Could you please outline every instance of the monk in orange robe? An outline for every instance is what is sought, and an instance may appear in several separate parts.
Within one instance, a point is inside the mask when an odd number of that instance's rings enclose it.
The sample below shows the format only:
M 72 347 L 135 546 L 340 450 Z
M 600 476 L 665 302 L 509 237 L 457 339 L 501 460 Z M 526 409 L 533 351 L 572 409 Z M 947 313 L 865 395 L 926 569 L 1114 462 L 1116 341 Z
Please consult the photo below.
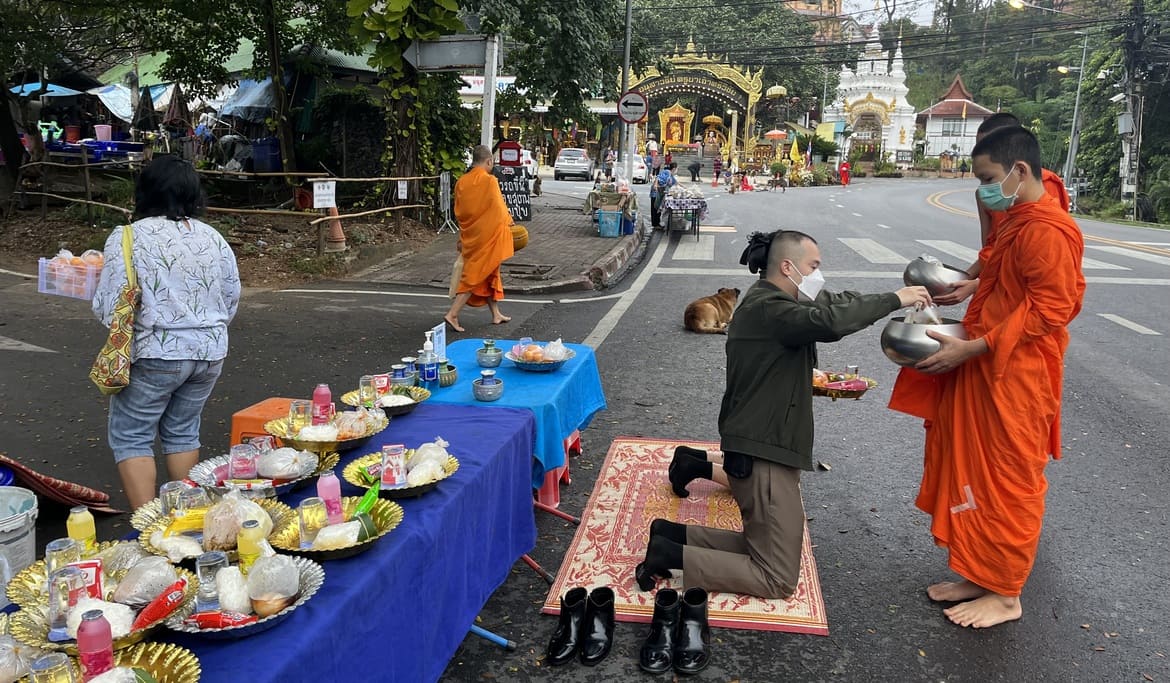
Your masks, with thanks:
M 1016 127 L 991 132 L 973 151 L 973 173 L 981 182 L 979 199 L 987 208 L 1006 212 L 987 258 L 978 289 L 963 320 L 969 341 L 930 332 L 940 343 L 940 350 L 899 375 L 889 406 L 926 419 L 924 472 L 916 505 L 932 516 L 931 532 L 937 544 L 949 550 L 949 566 L 961 579 L 931 585 L 926 592 L 934 601 L 959 603 L 943 611 L 957 625 L 985 628 L 1021 617 L 1020 594 L 1033 566 L 1042 524 L 1047 483 L 1043 473 L 1049 457 L 1060 458 L 1060 418 L 1063 359 L 1069 340 L 1068 325 L 1081 309 L 1085 284 L 1080 265 L 1085 243 L 1077 224 L 1043 186 L 1037 138 L 1024 128 Z
M 460 227 L 460 238 L 457 246 L 462 256 L 463 266 L 452 304 L 444 319 L 458 332 L 465 331 L 459 322 L 458 315 L 465 304 L 475 307 L 487 305 L 492 315 L 493 325 L 508 322 L 511 318 L 502 314 L 497 303 L 505 297 L 499 265 L 513 254 L 512 218 L 502 195 L 497 178 L 492 174 L 493 156 L 490 148 L 481 145 L 474 147 L 472 168 L 458 180 L 455 187 L 455 215 Z
M 943 305 L 954 305 L 962 302 L 974 293 L 978 285 L 978 278 L 986 261 L 998 227 L 1008 217 L 1002 212 L 990 211 L 977 200 L 977 207 L 981 231 L 981 247 L 977 260 L 966 269 L 970 279 L 956 282 L 951 285 L 951 291 L 934 297 L 935 304 Z M 977 130 L 976 144 L 992 131 L 1003 128 L 1021 126 L 1019 119 L 1012 114 L 1005 112 L 998 112 L 984 120 Z M 1057 199 L 1063 209 L 1068 212 L 1070 205 L 1070 199 L 1061 177 L 1044 167 L 1041 172 L 1045 191 Z

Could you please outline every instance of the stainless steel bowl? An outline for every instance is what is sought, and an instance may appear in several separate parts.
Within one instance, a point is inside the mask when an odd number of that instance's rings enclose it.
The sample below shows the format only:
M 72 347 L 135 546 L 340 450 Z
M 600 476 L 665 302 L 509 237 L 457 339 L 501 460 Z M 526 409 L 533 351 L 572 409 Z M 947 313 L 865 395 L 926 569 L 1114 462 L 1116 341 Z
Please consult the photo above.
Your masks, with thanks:
M 889 320 L 881 335 L 881 347 L 886 356 L 900 366 L 910 366 L 938 351 L 940 343 L 925 333 L 929 330 L 966 340 L 966 331 L 958 320 L 943 318 L 943 324 L 916 324 L 906 323 L 904 317 L 897 317 Z
M 933 297 L 950 292 L 950 285 L 957 282 L 970 279 L 970 275 L 966 271 L 944 264 L 931 263 L 920 257 L 909 262 L 904 272 L 903 277 L 905 284 L 912 286 L 925 286 Z
M 477 350 L 476 355 L 477 363 L 480 367 L 487 368 L 494 368 L 499 366 L 503 359 L 503 351 L 497 348 L 487 349 L 485 348 Z
M 498 400 L 502 395 L 504 388 L 503 382 L 497 378 L 495 383 L 488 385 L 484 385 L 481 379 L 476 379 L 472 381 L 473 395 L 476 400 L 488 402 Z

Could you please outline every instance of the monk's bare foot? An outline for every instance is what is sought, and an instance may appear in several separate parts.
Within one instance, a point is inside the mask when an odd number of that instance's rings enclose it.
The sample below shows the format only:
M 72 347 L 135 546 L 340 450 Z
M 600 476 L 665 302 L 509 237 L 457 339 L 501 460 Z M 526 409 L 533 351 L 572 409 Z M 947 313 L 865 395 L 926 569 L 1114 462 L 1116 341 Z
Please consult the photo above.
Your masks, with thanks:
M 1010 621 L 1018 619 L 1022 616 L 1022 606 L 1019 598 L 1003 596 L 990 592 L 980 597 L 954 606 L 944 610 L 944 614 L 955 624 L 966 627 L 979 628 L 986 628 Z
M 492 321 L 493 324 L 501 324 L 512 321 L 510 317 L 501 314 L 494 317 Z
M 453 317 L 448 314 L 445 317 L 446 322 L 451 325 L 454 330 L 458 332 L 465 332 L 465 330 L 459 323 L 457 317 Z
M 953 582 L 940 582 L 927 587 L 927 593 L 930 599 L 937 602 L 960 602 L 974 599 L 987 594 L 987 590 L 967 580 Z

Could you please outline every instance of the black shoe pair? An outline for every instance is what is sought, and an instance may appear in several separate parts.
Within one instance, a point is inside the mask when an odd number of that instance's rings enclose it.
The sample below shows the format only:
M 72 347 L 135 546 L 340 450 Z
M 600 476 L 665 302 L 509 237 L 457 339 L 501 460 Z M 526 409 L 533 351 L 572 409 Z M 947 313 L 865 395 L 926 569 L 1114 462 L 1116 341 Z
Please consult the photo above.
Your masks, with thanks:
M 661 589 L 657 592 L 650 631 L 640 651 L 639 664 L 642 670 L 655 674 L 667 672 L 672 668 L 677 674 L 692 675 L 704 670 L 710 661 L 709 649 L 710 637 L 708 619 L 708 594 L 703 588 L 690 588 L 681 597 L 675 589 Z
M 563 665 L 578 655 L 582 664 L 593 666 L 603 660 L 608 654 L 612 646 L 614 627 L 614 591 L 607 587 L 598 587 L 588 593 L 584 587 L 570 589 L 561 599 L 560 620 L 548 646 L 546 664 L 553 666 Z

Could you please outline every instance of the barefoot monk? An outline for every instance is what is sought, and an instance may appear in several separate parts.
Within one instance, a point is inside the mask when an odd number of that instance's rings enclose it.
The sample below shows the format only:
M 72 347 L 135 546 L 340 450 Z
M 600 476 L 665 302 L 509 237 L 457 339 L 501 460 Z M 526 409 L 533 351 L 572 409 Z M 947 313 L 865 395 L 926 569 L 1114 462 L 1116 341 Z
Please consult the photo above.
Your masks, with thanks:
M 926 419 L 924 471 L 916 506 L 932 516 L 931 532 L 936 543 L 949 551 L 949 564 L 960 580 L 934 584 L 926 591 L 933 601 L 957 603 L 943 611 L 953 623 L 982 629 L 1022 616 L 1021 592 L 1033 566 L 1041 530 L 1047 487 L 1044 471 L 1049 457 L 1059 458 L 1063 358 L 1069 342 L 1068 325 L 1081 310 L 1085 285 L 1080 265 L 1084 247 L 1081 231 L 1057 199 L 1045 191 L 1036 136 L 1022 127 L 1010 127 L 989 133 L 973 150 L 973 173 L 981 182 L 978 199 L 988 210 L 1007 214 L 997 230 L 975 294 L 963 320 L 969 341 L 929 332 L 940 344 L 940 350 L 916 365 L 918 372 L 901 375 L 890 399 L 890 407 Z
M 499 268 L 502 262 L 513 255 L 512 219 L 495 176 L 491 172 L 493 161 L 492 152 L 488 147 L 481 145 L 474 148 L 471 169 L 458 180 L 455 187 L 455 215 L 460 227 L 460 238 L 457 247 L 461 251 L 463 266 L 452 304 L 444 319 L 458 332 L 464 332 L 457 316 L 465 304 L 475 307 L 487 305 L 492 315 L 492 324 L 503 324 L 511 318 L 502 314 L 497 302 L 505 297 Z

